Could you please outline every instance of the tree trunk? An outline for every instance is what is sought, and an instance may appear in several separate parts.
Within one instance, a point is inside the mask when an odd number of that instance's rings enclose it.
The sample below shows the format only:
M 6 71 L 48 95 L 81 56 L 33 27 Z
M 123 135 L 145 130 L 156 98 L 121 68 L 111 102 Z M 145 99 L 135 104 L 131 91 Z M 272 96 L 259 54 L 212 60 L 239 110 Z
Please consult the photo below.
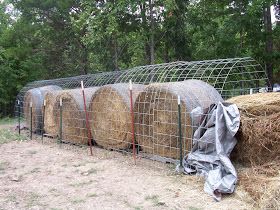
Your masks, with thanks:
M 153 14 L 153 0 L 149 0 L 149 5 L 150 21 L 150 64 L 154 64 L 155 62 L 155 49 L 154 34 L 155 26 Z
M 113 58 L 114 66 L 114 70 L 117 71 L 119 70 L 118 61 L 118 55 L 119 57 L 118 52 L 118 47 L 117 38 L 115 34 L 114 33 L 112 42 L 113 46 L 113 51 L 114 53 Z
M 87 48 L 83 45 L 84 56 L 83 57 L 83 65 L 84 69 L 83 67 L 84 72 L 82 73 L 87 74 L 88 74 L 88 53 Z
M 165 41 L 164 52 L 164 60 L 167 64 L 170 60 L 169 57 L 169 48 L 167 43 Z
M 139 2 L 141 14 L 142 23 L 142 27 L 144 31 L 147 31 L 148 29 L 147 24 L 146 9 L 145 3 L 141 3 L 141 1 Z M 150 48 L 148 40 L 146 43 L 145 41 L 145 52 L 146 64 L 150 64 L 151 63 L 150 60 Z
M 270 5 L 269 4 L 265 6 L 264 11 L 264 23 L 266 38 L 265 43 L 266 61 L 266 69 L 269 82 L 268 86 L 270 91 L 272 90 L 273 82 L 273 63 L 272 59 L 273 49 L 273 43 L 272 30 L 271 13 L 270 9 Z

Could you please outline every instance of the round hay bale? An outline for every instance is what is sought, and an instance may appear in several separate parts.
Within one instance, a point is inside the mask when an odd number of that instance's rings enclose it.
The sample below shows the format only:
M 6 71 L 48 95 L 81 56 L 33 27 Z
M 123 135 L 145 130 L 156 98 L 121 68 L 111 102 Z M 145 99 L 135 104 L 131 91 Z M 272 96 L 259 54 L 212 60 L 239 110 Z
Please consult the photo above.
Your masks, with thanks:
M 144 91 L 140 94 L 136 100 L 134 110 L 135 114 L 136 134 L 136 138 L 141 147 L 144 152 L 165 157 L 176 159 L 180 157 L 179 149 L 178 126 L 178 95 L 181 99 L 181 120 L 183 139 L 183 149 L 186 153 L 189 149 L 193 132 L 195 128 L 192 125 L 192 118 L 190 114 L 193 109 L 200 107 L 203 109 L 208 108 L 212 103 L 216 103 L 223 100 L 218 91 L 208 84 L 199 80 L 188 80 L 181 82 L 164 83 L 158 84 L 152 84 L 146 87 Z
M 278 92 L 272 92 L 270 93 L 260 93 L 249 95 L 243 95 L 234 97 L 227 100 L 227 102 L 233 103 L 237 105 L 240 110 L 245 114 L 249 116 L 266 116 L 271 114 L 280 112 L 280 93 Z
M 64 91 L 54 91 L 46 94 L 45 98 L 46 104 L 45 108 L 44 125 L 44 130 L 47 135 L 48 133 L 48 136 L 57 137 L 59 133 L 59 114 L 57 110 L 60 107 L 57 107 L 59 102 L 59 97 L 57 96 L 63 92 Z
M 45 86 L 28 90 L 25 94 L 24 97 L 23 109 L 24 115 L 26 122 L 26 126 L 30 128 L 30 104 L 32 101 L 32 129 L 34 132 L 38 132 L 42 131 L 42 107 L 44 98 L 47 93 L 50 92 L 63 89 L 58 86 L 52 85 L 49 86 Z
M 92 97 L 90 106 L 89 106 L 92 130 L 93 130 L 93 138 L 97 144 L 105 148 L 110 149 L 124 149 L 128 148 L 131 144 L 131 124 L 130 105 L 129 84 L 120 83 L 118 84 L 106 85 L 100 88 Z M 143 85 L 133 84 L 133 100 L 134 102 L 141 90 L 145 89 Z
M 45 119 L 45 132 L 52 136 L 59 136 L 60 120 L 60 97 L 62 100 L 62 140 L 65 142 L 70 142 L 76 144 L 88 144 L 88 134 L 85 117 L 83 97 L 81 89 L 72 89 L 68 90 L 58 91 L 50 93 L 46 96 Z M 91 88 L 85 88 L 86 105 L 88 109 L 88 107 L 90 100 L 92 96 L 98 89 L 98 87 L 93 87 Z
M 251 95 L 247 95 L 239 96 L 227 100 L 227 102 L 235 103 L 238 107 L 240 111 L 241 117 L 241 124 L 239 130 L 237 134 L 237 138 L 238 142 L 232 154 L 232 159 L 242 164 L 251 166 L 260 165 L 276 160 L 280 158 L 280 93 L 277 92 L 273 93 L 260 93 Z

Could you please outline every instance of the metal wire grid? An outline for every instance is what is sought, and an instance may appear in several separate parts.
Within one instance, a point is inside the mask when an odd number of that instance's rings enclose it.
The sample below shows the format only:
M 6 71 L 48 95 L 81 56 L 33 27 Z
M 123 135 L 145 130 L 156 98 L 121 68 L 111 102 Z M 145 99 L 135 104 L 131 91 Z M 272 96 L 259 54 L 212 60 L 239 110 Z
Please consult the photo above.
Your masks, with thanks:
M 183 156 L 188 153 L 192 145 L 192 136 L 196 128 L 200 126 L 198 122 L 193 122 L 195 118 L 192 110 L 198 108 L 200 104 L 209 104 L 219 102 L 204 96 L 214 94 L 212 89 L 198 87 L 190 92 L 191 97 L 185 98 L 181 95 L 182 104 L 181 117 L 182 139 L 178 132 L 178 109 L 177 102 L 180 91 L 170 95 L 170 91 L 179 84 L 178 82 L 192 79 L 201 80 L 212 85 L 225 99 L 232 96 L 250 93 L 250 90 L 258 91 L 259 88 L 267 84 L 267 78 L 264 70 L 253 58 L 236 58 L 232 59 L 224 59 L 203 61 L 185 62 L 180 61 L 171 63 L 136 67 L 128 70 L 102 73 L 60 79 L 31 82 L 21 90 L 17 98 L 16 109 L 16 115 L 23 117 L 28 122 L 29 115 L 24 112 L 23 107 L 27 107 L 31 104 L 23 99 L 28 90 L 49 85 L 56 85 L 71 92 L 71 89 L 79 88 L 81 81 L 84 81 L 86 95 L 89 87 L 101 87 L 97 92 L 101 95 L 98 100 L 93 103 L 93 94 L 89 99 L 87 107 L 91 133 L 93 138 L 98 145 L 108 149 L 113 149 L 125 152 L 132 152 L 132 135 L 136 137 L 136 147 L 139 156 L 143 156 L 158 160 L 162 158 L 166 161 L 178 160 L 180 156 L 180 139 L 182 143 Z M 87 129 L 85 119 L 85 111 L 82 106 L 74 105 L 74 98 L 65 100 L 58 94 L 52 100 L 54 124 L 56 131 L 49 136 L 56 139 L 60 142 L 69 142 L 75 144 L 87 145 L 88 141 Z M 129 104 L 129 80 L 136 84 L 146 85 L 138 90 L 133 84 L 133 97 L 136 101 L 141 93 L 145 100 L 134 102 L 133 112 L 135 116 L 135 122 L 131 122 L 131 108 Z M 42 119 L 46 119 L 46 115 L 51 113 L 43 113 L 42 107 L 35 107 L 32 112 L 36 115 L 32 123 L 41 124 Z M 106 85 L 110 84 L 114 86 L 120 83 L 124 84 L 121 89 L 106 89 Z M 147 88 L 159 83 L 165 84 L 165 88 L 159 87 L 148 92 Z M 39 126 L 30 132 L 42 133 L 45 126 Z M 131 124 L 135 125 L 135 134 L 132 133 Z M 204 110 L 199 117 L 207 114 Z M 208 143 L 205 147 L 214 147 Z M 62 106 L 60 106 L 60 98 L 62 98 Z M 27 122 L 26 127 L 32 128 Z M 148 139 L 148 143 L 144 141 L 143 139 Z M 148 112 L 144 112 L 148 106 Z

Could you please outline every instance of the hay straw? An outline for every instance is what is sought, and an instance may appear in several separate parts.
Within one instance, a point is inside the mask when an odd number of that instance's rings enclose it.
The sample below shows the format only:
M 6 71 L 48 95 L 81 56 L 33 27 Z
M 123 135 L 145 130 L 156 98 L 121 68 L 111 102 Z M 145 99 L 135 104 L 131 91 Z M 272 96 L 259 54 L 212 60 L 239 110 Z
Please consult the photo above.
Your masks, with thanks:
M 252 166 L 259 165 L 278 159 L 280 156 L 280 93 L 262 93 L 250 95 L 240 96 L 228 100 L 228 102 L 236 103 L 241 113 L 241 125 L 239 131 L 237 135 L 238 142 L 236 147 L 233 152 L 232 159 L 246 165 L 250 165 Z
M 46 103 L 45 108 L 44 125 L 44 129 L 45 133 L 52 137 L 57 137 L 59 133 L 59 125 L 57 124 L 59 121 L 59 115 L 55 116 L 54 114 L 58 112 L 55 112 L 55 109 L 58 109 L 57 105 L 55 105 L 59 99 L 59 97 L 57 100 L 57 96 L 63 91 L 54 91 L 46 94 L 45 99 Z
M 62 89 L 58 86 L 53 85 L 49 86 L 45 86 L 28 90 L 25 95 L 24 98 L 24 103 L 23 107 L 24 115 L 26 121 L 27 127 L 30 127 L 30 104 L 32 101 L 32 130 L 35 132 L 40 132 L 42 129 L 42 111 L 41 106 L 42 108 L 44 98 L 47 93 L 50 92 L 57 90 L 61 90 Z
M 54 92 L 53 94 L 48 94 L 46 98 L 47 99 L 46 104 L 45 127 L 45 131 L 49 134 L 54 136 L 58 136 L 59 132 L 60 107 L 60 97 L 62 100 L 62 140 L 68 142 L 76 144 L 88 144 L 88 138 L 85 117 L 83 98 L 81 89 L 72 89 L 70 90 L 66 90 Z M 87 108 L 90 102 L 90 99 L 92 96 L 98 89 L 96 86 L 91 88 L 86 88 L 85 92 Z
M 119 83 L 120 84 L 106 85 L 100 88 L 93 96 L 89 107 L 92 130 L 93 130 L 93 138 L 97 144 L 105 148 L 112 149 L 125 149 L 131 146 L 131 122 L 129 92 L 129 84 Z M 144 89 L 144 85 L 139 85 L 133 84 L 133 100 L 134 102 L 140 91 Z
M 239 184 L 248 194 L 251 197 L 255 207 L 262 209 L 278 209 L 280 206 L 280 198 L 279 194 L 280 190 L 280 164 L 279 160 L 275 161 L 260 166 L 245 168 L 243 167 L 238 169 Z
M 144 152 L 171 158 L 178 159 L 180 155 L 179 150 L 178 127 L 178 112 L 177 97 L 180 96 L 181 100 L 181 112 L 183 140 L 183 148 L 187 153 L 194 128 L 192 125 L 192 119 L 189 113 L 196 107 L 207 108 L 211 104 L 222 100 L 220 94 L 211 86 L 204 82 L 197 80 L 186 80 L 188 81 L 170 83 L 152 84 L 146 87 L 144 91 L 140 94 L 136 100 L 134 111 L 135 112 L 136 138 L 141 147 Z

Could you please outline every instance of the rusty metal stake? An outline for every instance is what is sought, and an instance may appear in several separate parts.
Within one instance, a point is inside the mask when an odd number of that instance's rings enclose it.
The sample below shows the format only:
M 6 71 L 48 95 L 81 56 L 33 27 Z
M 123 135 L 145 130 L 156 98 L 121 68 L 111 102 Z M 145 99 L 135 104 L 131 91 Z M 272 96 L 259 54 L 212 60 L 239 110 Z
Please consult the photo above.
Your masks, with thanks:
M 84 105 L 84 109 L 86 120 L 86 124 L 88 136 L 88 142 L 90 150 L 90 155 L 93 156 L 92 143 L 91 141 L 92 137 L 89 123 L 89 119 L 87 110 L 86 106 L 86 102 L 85 93 L 83 81 L 81 81 L 81 85 L 83 98 Z

